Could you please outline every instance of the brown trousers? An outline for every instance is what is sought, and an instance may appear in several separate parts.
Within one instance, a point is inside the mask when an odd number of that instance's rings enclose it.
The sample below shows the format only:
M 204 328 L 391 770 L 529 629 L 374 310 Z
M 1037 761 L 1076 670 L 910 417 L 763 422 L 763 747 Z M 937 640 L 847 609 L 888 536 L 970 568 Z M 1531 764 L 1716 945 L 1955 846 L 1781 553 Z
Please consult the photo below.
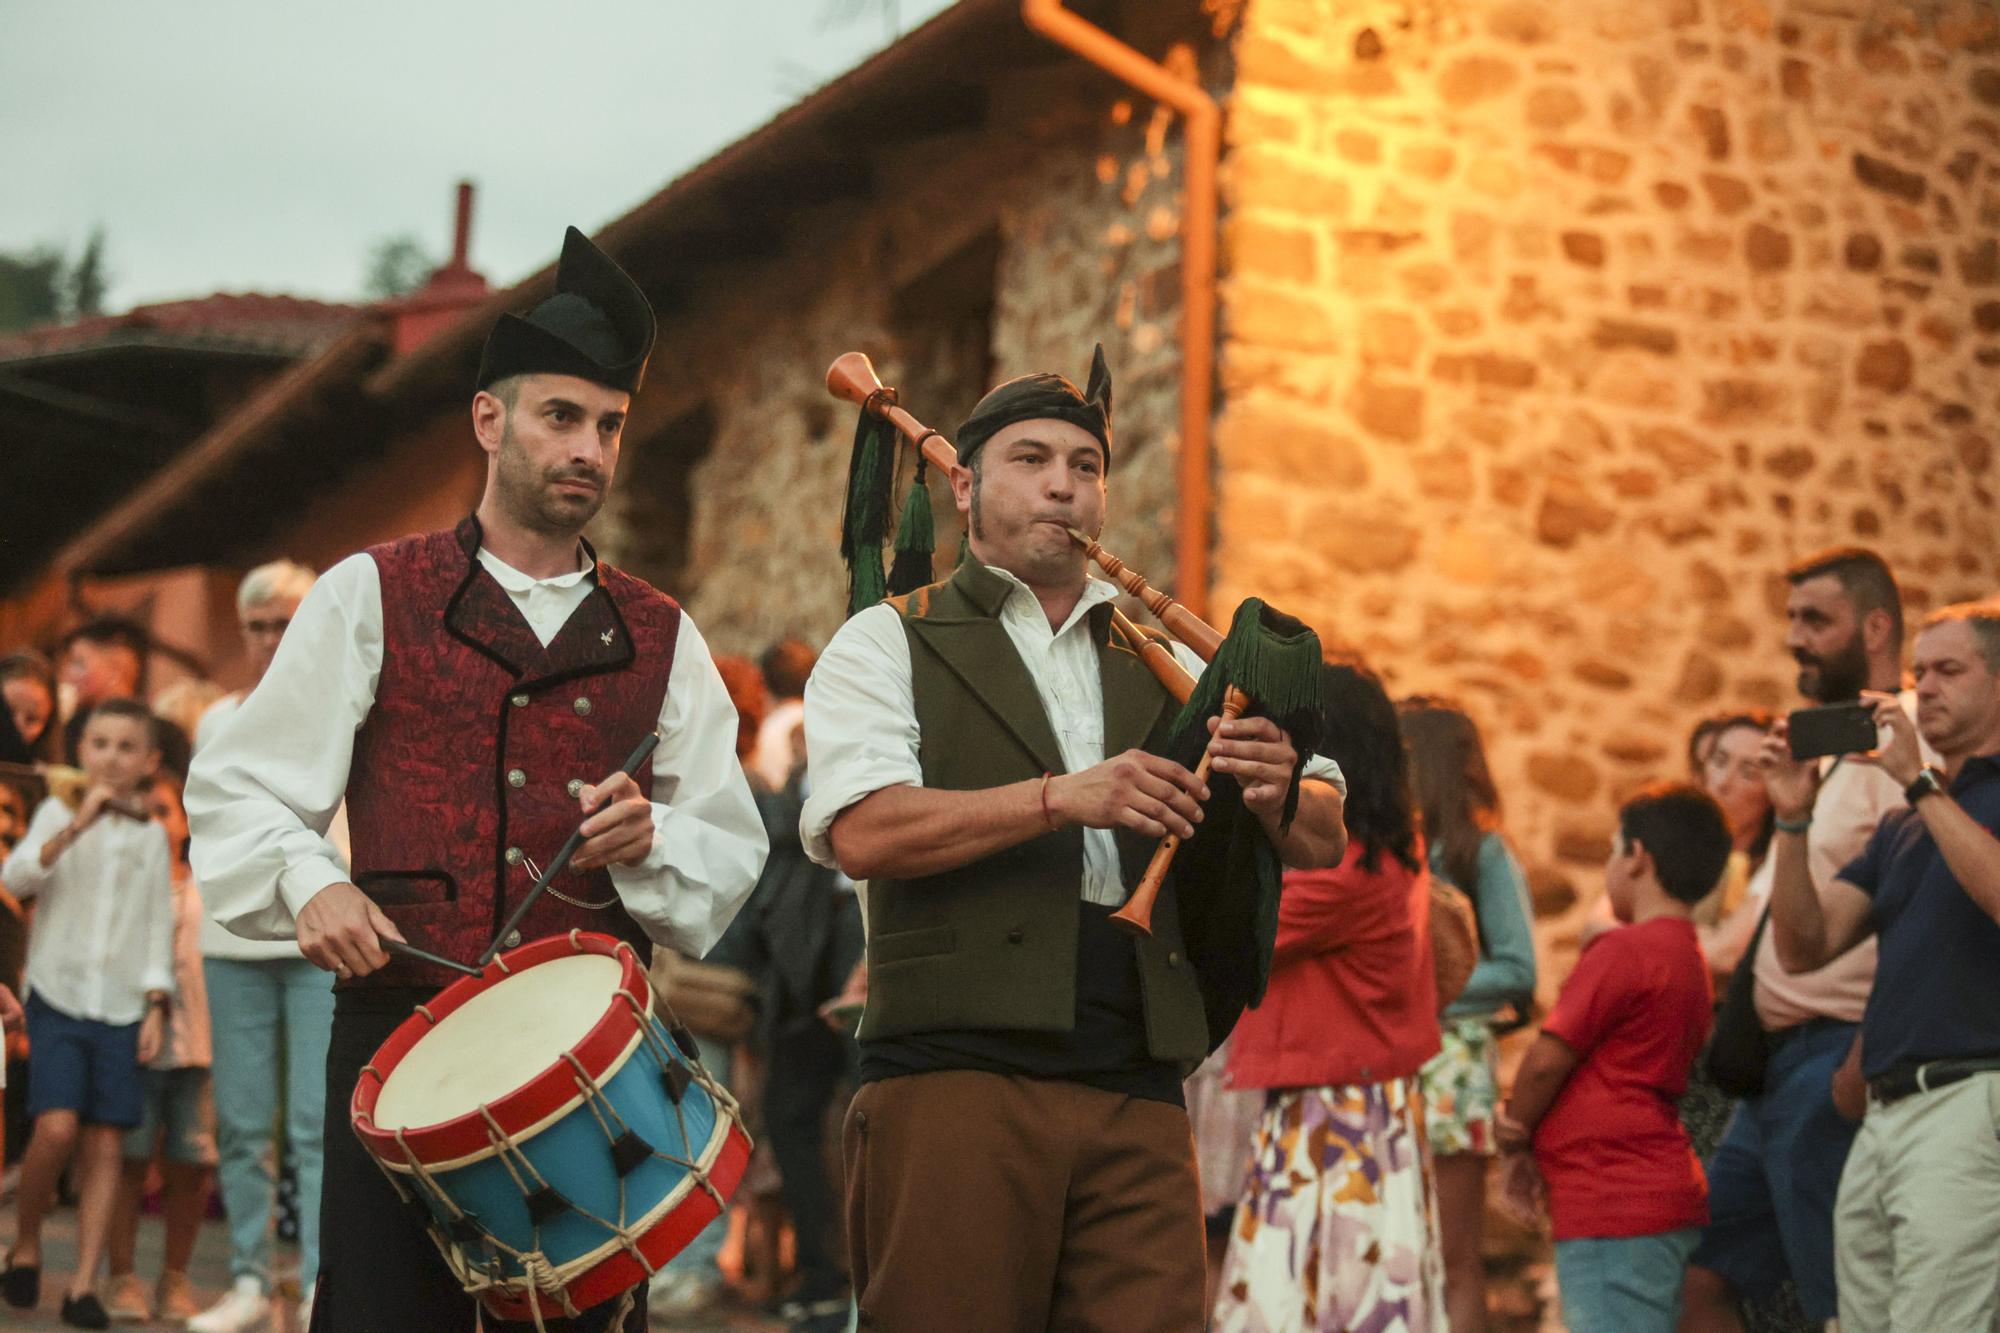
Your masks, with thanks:
M 852 1100 L 843 1131 L 849 1249 L 862 1329 L 893 1333 L 1039 1333 L 1043 1330 L 1166 1333 L 1197 1333 L 1205 1327 L 1203 1223 L 1189 1121 L 1180 1107 L 1060 1082 L 965 1070 L 901 1076 L 864 1085 Z

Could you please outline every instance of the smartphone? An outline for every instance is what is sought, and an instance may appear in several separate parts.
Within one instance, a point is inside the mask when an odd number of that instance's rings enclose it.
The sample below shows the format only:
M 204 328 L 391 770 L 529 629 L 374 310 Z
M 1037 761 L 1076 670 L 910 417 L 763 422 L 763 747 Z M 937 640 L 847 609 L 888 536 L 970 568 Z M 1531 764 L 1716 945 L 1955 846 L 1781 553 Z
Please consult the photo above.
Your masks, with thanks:
M 1872 751 L 1877 747 L 1878 739 L 1873 706 L 1863 701 L 1807 708 L 1792 712 L 1788 719 L 1788 737 L 1792 757 L 1800 760 L 1825 756 Z

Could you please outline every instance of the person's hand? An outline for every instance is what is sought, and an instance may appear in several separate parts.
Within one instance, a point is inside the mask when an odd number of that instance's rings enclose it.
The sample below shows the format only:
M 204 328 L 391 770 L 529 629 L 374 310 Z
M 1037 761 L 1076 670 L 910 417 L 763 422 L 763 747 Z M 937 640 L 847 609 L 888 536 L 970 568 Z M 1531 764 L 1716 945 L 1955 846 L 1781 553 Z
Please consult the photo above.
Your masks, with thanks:
M 165 1037 L 166 1011 L 158 1005 L 149 1004 L 146 1015 L 141 1024 L 138 1042 L 137 1060 L 141 1066 L 149 1066 L 160 1054 Z
M 94 784 L 89 787 L 81 801 L 70 828 L 79 835 L 93 824 L 117 798 L 117 793 L 108 785 Z
M 1860 697 L 1873 707 L 1873 718 L 1879 733 L 1886 732 L 1888 737 L 1872 754 L 1857 756 L 1860 761 L 1873 764 L 1880 768 L 1903 788 L 1914 782 L 1924 767 L 1916 726 L 1895 695 L 1865 690 Z
M 586 837 L 571 860 L 571 869 L 586 870 L 612 865 L 636 865 L 643 861 L 651 850 L 654 833 L 651 803 L 630 776 L 620 771 L 600 785 L 583 787 L 578 796 L 581 809 L 589 816 L 582 825 Z
M 381 939 L 407 942 L 397 927 L 368 896 L 352 883 L 336 882 L 319 891 L 298 916 L 298 942 L 306 958 L 318 967 L 335 973 L 341 979 L 370 975 L 390 961 Z
M 1135 748 L 1076 773 L 1059 775 L 1047 781 L 1046 805 L 1061 823 L 1106 829 L 1126 829 L 1155 839 L 1170 834 L 1190 838 L 1203 816 L 1199 803 L 1208 799 L 1210 789 L 1183 766 Z
M 1763 744 L 1759 759 L 1767 791 L 1777 818 L 1789 821 L 1803 820 L 1810 817 L 1820 782 L 1818 759 L 1796 760 L 1791 755 L 1788 736 L 1788 720 L 1781 718 L 1773 725 Z
M 16 997 L 6 985 L 0 983 L 0 1030 L 19 1028 L 24 1025 L 24 1010 Z
M 1500 1166 L 1501 1178 L 1500 1204 L 1505 1212 L 1520 1225 L 1529 1229 L 1539 1231 L 1545 1223 L 1547 1200 L 1546 1185 L 1532 1156 L 1526 1152 L 1511 1152 L 1503 1155 Z
M 1867 1107 L 1867 1094 L 1866 1081 L 1862 1073 L 1862 1042 L 1858 1034 L 1847 1055 L 1831 1076 L 1829 1089 L 1831 1100 L 1837 1112 L 1848 1122 L 1858 1124 L 1864 1119 Z
M 1258 817 L 1281 817 L 1299 757 L 1288 735 L 1267 717 L 1242 717 L 1226 721 L 1217 717 L 1208 719 L 1213 770 L 1234 777 L 1242 788 L 1243 805 Z

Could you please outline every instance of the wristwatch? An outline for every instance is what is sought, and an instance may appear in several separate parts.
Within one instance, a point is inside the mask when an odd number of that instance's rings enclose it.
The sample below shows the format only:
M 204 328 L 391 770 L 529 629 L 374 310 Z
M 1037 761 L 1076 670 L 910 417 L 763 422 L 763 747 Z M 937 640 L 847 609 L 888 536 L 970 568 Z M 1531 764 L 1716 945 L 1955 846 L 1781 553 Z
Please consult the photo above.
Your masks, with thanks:
M 1913 806 L 1928 795 L 1948 795 L 1942 775 L 1937 768 L 1928 766 L 1921 770 L 1919 774 L 1904 791 L 1906 801 Z

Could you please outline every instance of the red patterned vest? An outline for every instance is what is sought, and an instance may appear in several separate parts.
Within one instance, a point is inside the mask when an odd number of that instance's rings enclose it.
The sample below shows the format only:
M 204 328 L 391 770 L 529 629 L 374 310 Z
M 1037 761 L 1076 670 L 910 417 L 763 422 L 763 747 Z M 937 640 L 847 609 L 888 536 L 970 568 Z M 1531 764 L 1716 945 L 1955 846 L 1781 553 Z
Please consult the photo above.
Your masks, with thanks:
M 373 707 L 356 736 L 347 794 L 354 880 L 416 945 L 446 957 L 473 962 L 535 879 L 528 863 L 546 866 L 582 818 L 575 791 L 614 773 L 660 718 L 676 644 L 681 609 L 660 590 L 599 563 L 594 588 L 545 649 L 510 597 L 475 558 L 483 535 L 475 517 L 457 527 L 369 548 L 380 575 L 384 638 L 382 667 Z M 560 874 L 519 927 L 524 940 L 584 928 L 624 938 L 649 957 L 648 938 L 618 902 L 607 871 Z M 388 968 L 342 985 L 445 985 L 456 976 L 444 969 L 393 958 Z M 650 765 L 637 781 L 650 794 Z

